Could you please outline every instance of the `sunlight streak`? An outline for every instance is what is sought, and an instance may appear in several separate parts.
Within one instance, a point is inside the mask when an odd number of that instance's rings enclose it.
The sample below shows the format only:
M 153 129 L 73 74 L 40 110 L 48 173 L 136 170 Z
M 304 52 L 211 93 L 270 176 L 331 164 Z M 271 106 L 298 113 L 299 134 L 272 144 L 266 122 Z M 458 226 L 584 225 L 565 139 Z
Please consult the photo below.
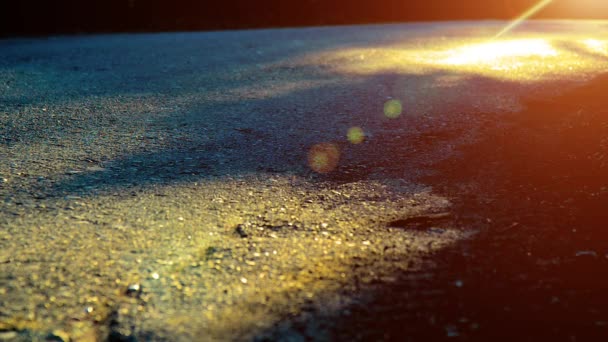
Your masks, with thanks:
M 541 10 L 554 0 L 542 0 L 534 6 L 529 9 L 521 15 L 512 21 L 504 28 L 497 34 L 492 39 L 497 39 L 510 31 L 535 14 Z

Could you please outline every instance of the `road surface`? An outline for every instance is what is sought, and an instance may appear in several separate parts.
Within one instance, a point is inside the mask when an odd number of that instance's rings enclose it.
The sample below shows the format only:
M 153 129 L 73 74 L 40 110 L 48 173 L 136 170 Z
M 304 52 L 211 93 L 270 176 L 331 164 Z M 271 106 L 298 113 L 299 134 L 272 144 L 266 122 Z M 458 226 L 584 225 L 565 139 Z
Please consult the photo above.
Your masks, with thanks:
M 499 40 L 490 39 L 507 23 L 488 21 L 191 33 L 131 34 L 8 39 L 0 40 L 0 340 L 14 341 L 53 339 L 66 341 L 315 340 L 535 340 L 546 339 L 579 341 L 608 336 L 608 316 L 605 271 L 608 261 L 605 203 L 608 192 L 605 171 L 608 125 L 605 96 L 608 62 L 608 23 L 599 21 L 530 21 Z

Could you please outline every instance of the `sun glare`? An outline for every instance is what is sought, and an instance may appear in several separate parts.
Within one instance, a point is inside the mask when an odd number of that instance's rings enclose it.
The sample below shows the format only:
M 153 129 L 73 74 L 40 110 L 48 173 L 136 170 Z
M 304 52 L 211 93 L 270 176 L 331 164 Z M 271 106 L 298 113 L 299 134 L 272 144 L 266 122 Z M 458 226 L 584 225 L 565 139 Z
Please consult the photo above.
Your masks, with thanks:
M 557 51 L 545 40 L 541 39 L 524 39 L 520 40 L 494 41 L 466 46 L 446 52 L 449 56 L 439 62 L 443 64 L 450 65 L 467 65 L 484 64 L 497 65 L 510 60 L 515 59 L 541 57 L 552 57 L 557 55 Z
M 583 41 L 583 43 L 589 51 L 591 51 L 597 53 L 605 54 L 608 53 L 608 42 L 606 41 L 602 41 L 595 39 L 587 39 Z

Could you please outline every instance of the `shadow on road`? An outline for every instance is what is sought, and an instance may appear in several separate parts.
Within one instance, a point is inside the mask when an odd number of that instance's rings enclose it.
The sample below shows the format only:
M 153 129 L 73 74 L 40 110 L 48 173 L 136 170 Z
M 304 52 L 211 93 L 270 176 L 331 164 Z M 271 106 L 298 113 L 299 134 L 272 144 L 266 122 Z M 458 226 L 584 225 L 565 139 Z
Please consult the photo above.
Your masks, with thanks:
M 348 82 L 293 91 L 269 98 L 217 103 L 194 102 L 180 114 L 169 116 L 149 125 L 141 139 L 144 143 L 155 140 L 160 127 L 175 127 L 176 137 L 169 136 L 162 146 L 101 163 L 102 168 L 86 172 L 87 162 L 82 163 L 83 172 L 75 173 L 54 184 L 49 195 L 68 195 L 89 196 L 143 187 L 249 175 L 259 173 L 284 173 L 341 183 L 367 179 L 403 178 L 412 179 L 426 172 L 422 167 L 430 161 L 447 158 L 458 144 L 473 139 L 477 129 L 496 118 L 483 115 L 466 103 L 476 96 L 469 92 L 481 87 L 508 89 L 509 94 L 526 92 L 525 85 L 472 75 L 459 74 L 461 90 L 436 84 L 433 95 L 422 96 L 411 104 L 403 100 L 403 114 L 393 119 L 385 117 L 382 107 L 388 98 L 381 93 L 402 92 L 401 85 L 424 85 L 428 87 L 439 79 L 449 78 L 453 73 L 437 71 L 422 75 L 395 73 L 377 74 L 371 77 L 355 77 Z M 330 142 L 340 150 L 340 160 L 336 169 L 326 174 L 315 174 L 306 163 L 312 145 Z M 346 133 L 350 127 L 361 127 L 367 136 L 361 144 L 353 144 L 348 141 Z

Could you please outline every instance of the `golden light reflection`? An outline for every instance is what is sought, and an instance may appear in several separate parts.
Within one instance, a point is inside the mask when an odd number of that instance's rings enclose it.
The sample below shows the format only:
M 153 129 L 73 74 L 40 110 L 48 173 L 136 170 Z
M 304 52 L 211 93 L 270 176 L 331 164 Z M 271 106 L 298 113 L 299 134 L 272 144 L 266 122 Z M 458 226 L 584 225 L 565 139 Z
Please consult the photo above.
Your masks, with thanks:
M 370 75 L 389 72 L 413 75 L 428 75 L 440 72 L 447 72 L 462 75 L 477 75 L 494 78 L 528 83 L 556 79 L 572 80 L 572 77 L 586 79 L 597 72 L 608 68 L 608 60 L 598 60 L 598 54 L 605 56 L 608 52 L 608 44 L 606 40 L 589 34 L 575 33 L 570 35 L 541 33 L 527 34 L 518 31 L 518 37 L 511 39 L 489 40 L 483 37 L 475 38 L 468 37 L 431 41 L 426 45 L 388 45 L 382 48 L 351 48 L 331 51 L 308 56 L 303 63 L 331 65 L 334 72 L 353 75 Z M 360 55 L 372 56 L 361 61 Z
M 321 173 L 327 173 L 335 170 L 338 165 L 340 157 L 340 152 L 339 148 L 335 145 L 331 143 L 320 143 L 315 145 L 309 150 L 308 157 L 308 163 L 310 168 L 316 172 Z
M 508 67 L 507 63 L 514 66 L 523 59 L 529 59 L 533 57 L 553 57 L 559 54 L 548 41 L 541 39 L 521 39 L 517 40 L 493 41 L 484 43 L 474 44 L 446 51 L 448 57 L 437 61 L 441 64 L 454 65 L 490 64 L 496 66 L 501 65 Z
M 583 43 L 588 50 L 592 52 L 604 54 L 608 54 L 608 42 L 595 39 L 586 39 L 582 41 L 584 42 Z

